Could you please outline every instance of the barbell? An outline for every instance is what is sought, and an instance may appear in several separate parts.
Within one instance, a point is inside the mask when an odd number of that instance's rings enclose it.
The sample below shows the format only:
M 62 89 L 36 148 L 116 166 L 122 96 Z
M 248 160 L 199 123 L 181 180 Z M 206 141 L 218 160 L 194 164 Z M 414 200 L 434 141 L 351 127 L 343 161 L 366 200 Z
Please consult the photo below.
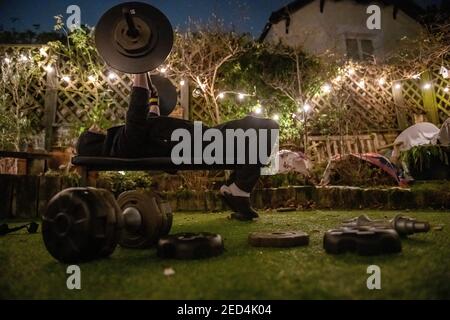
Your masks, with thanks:
M 116 199 L 108 190 L 92 188 L 70 188 L 59 193 L 50 200 L 46 210 L 42 217 L 42 232 L 44 243 L 49 253 L 57 260 L 64 263 L 74 263 L 85 262 L 108 257 L 114 252 L 117 243 L 126 248 L 141 249 L 148 248 L 156 244 L 160 238 L 168 235 L 172 226 L 173 215 L 170 205 L 153 192 L 139 190 L 125 192 Z
M 163 64 L 172 50 L 174 37 L 172 25 L 166 16 L 158 9 L 148 4 L 139 2 L 127 2 L 115 6 L 108 10 L 100 19 L 95 28 L 95 43 L 99 56 L 112 68 L 121 72 L 132 74 L 141 74 L 153 71 Z M 170 80 L 159 75 L 151 75 L 151 81 L 158 92 L 161 116 L 168 116 L 175 109 L 178 99 L 177 89 Z

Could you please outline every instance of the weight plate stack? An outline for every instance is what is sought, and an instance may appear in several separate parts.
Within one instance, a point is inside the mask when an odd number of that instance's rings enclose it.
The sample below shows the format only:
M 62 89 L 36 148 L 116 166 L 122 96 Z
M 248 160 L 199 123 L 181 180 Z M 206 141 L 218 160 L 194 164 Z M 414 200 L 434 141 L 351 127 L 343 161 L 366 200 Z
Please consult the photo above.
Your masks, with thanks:
M 109 256 L 115 249 L 122 224 L 120 212 L 112 195 L 106 190 L 90 188 L 71 188 L 61 192 L 51 199 L 43 216 L 42 231 L 44 243 L 50 254 L 56 259 L 64 263 L 76 263 L 89 261 Z
M 360 255 L 372 255 L 389 254 L 401 252 L 402 250 L 400 238 L 398 234 L 395 230 L 388 228 L 360 227 L 344 227 L 337 229 L 331 230 L 325 233 L 323 245 L 327 253 L 334 254 L 340 254 L 348 252 L 355 252 Z
M 224 250 L 224 245 L 222 237 L 220 235 L 208 233 L 183 233 L 162 238 L 158 241 L 157 253 L 159 257 L 166 259 L 177 259 L 181 260 L 198 259 L 210 258 L 222 254 Z
M 292 247 L 307 246 L 309 243 L 309 235 L 303 232 L 274 232 L 272 233 L 254 233 L 250 234 L 248 240 L 250 245 L 257 247 L 274 247 L 283 248 Z
M 124 226 L 119 243 L 122 247 L 134 249 L 141 249 L 148 248 L 156 244 L 160 237 L 169 233 L 172 225 L 172 211 L 169 204 L 161 200 L 159 196 L 151 192 L 142 190 L 123 192 L 117 199 L 118 204 L 122 211 L 124 222 Z

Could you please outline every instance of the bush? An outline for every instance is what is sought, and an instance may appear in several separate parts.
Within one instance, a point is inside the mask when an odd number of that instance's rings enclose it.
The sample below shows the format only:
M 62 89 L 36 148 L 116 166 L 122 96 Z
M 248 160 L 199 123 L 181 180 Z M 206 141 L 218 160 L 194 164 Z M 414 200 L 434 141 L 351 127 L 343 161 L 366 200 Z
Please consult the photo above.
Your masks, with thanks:
M 437 145 L 424 145 L 411 148 L 411 149 L 401 154 L 401 160 L 405 163 L 409 170 L 409 173 L 417 180 L 450 180 L 450 147 L 445 147 Z

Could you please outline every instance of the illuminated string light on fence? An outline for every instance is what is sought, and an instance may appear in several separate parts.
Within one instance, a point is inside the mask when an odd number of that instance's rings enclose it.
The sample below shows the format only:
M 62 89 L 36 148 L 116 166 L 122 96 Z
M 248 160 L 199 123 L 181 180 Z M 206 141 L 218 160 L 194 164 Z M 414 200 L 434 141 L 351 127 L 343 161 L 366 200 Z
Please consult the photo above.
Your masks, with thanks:
M 186 84 L 185 80 L 181 80 L 180 82 L 180 86 L 184 86 Z
M 242 101 L 243 100 L 245 99 L 245 95 L 243 93 L 239 93 L 238 98 L 238 99 Z
M 29 60 L 30 59 L 26 56 L 22 54 L 22 56 L 21 54 L 19 60 L 23 62 L 25 62 Z
M 364 89 L 365 87 L 365 81 L 364 80 L 360 80 L 358 84 L 358 86 Z
M 89 74 L 88 79 L 90 82 L 95 82 L 96 81 L 96 77 L 94 75 L 90 75 Z
M 353 68 L 349 68 L 348 71 L 349 76 L 350 75 L 354 75 L 355 73 L 355 69 Z
M 224 99 L 225 95 L 224 93 L 219 93 L 218 98 L 220 99 Z
M 272 119 L 275 121 L 279 121 L 280 119 L 280 118 L 279 114 L 274 114 L 276 115 L 273 115 Z
M 332 89 L 331 85 L 327 83 L 325 84 L 324 84 L 322 88 L 323 92 L 327 94 L 331 93 Z
M 45 57 L 49 56 L 48 55 L 44 47 L 41 47 L 39 50 L 41 56 Z
M 411 77 L 416 80 L 420 79 L 421 74 L 420 76 L 420 74 L 416 74 Z
M 378 84 L 380 85 L 384 85 L 386 82 L 387 81 L 383 78 L 381 78 L 378 80 Z
M 423 85 L 423 89 L 427 90 L 431 89 L 432 85 L 432 84 L 428 82 Z
M 400 90 L 402 87 L 403 86 L 399 83 L 396 83 L 394 86 L 395 89 Z
M 7 65 L 8 64 L 11 62 L 11 59 L 9 58 L 5 58 L 4 61 Z
M 160 72 L 164 74 L 167 73 L 167 69 L 168 71 L 167 67 L 161 67 L 160 70 Z
M 69 83 L 70 83 L 71 80 L 69 76 L 63 76 L 62 79 L 64 82 Z
M 110 80 L 114 80 L 118 77 L 117 76 L 115 73 L 111 72 L 108 74 L 108 79 Z
M 307 113 L 308 112 L 311 110 L 311 105 L 307 103 L 303 106 L 303 111 Z
M 264 112 L 263 111 L 262 107 L 257 107 L 255 110 L 255 114 L 260 115 Z
M 54 68 L 50 65 L 48 65 L 44 67 L 45 71 L 48 73 L 52 73 L 54 70 Z
M 444 88 L 444 92 L 446 93 L 450 92 L 450 88 L 449 87 L 445 87 L 447 88 Z

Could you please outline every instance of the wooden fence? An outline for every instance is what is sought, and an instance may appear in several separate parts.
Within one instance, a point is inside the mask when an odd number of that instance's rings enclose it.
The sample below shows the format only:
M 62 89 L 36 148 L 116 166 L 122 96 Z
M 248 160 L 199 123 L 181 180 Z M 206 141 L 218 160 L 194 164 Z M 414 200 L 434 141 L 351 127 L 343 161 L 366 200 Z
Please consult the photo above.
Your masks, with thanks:
M 392 133 L 376 133 L 371 134 L 354 136 L 313 136 L 308 138 L 308 155 L 311 160 L 319 163 L 326 162 L 335 155 L 353 153 L 378 153 L 382 152 L 381 148 L 392 143 L 398 134 Z
M 414 123 L 413 118 L 414 114 L 425 114 L 428 120 L 438 125 L 450 116 L 450 81 L 439 74 L 440 63 L 421 74 L 420 79 L 411 79 L 398 81 L 391 75 L 386 76 L 385 82 L 378 81 L 383 75 L 377 66 L 368 66 L 342 76 L 340 80 L 343 89 L 350 97 L 347 106 L 348 122 L 358 123 L 360 132 L 397 132 Z M 43 84 L 36 84 L 30 87 L 32 99 L 29 111 L 34 113 L 41 121 L 46 134 L 46 148 L 60 144 L 69 128 L 76 122 L 86 123 L 88 111 L 99 100 L 109 104 L 105 116 L 114 123 L 123 122 L 131 89 L 131 80 L 128 75 L 112 71 L 105 66 L 101 74 L 96 74 L 93 80 L 82 80 L 74 74 L 69 74 L 69 66 L 60 60 L 54 66 L 56 72 L 45 72 L 46 58 L 41 61 Z M 194 97 L 187 82 L 181 87 L 179 79 L 172 79 L 179 91 L 179 103 L 174 115 L 210 123 L 211 119 L 201 99 Z M 315 96 L 311 103 L 314 110 L 313 117 L 326 113 L 328 108 L 336 108 L 331 99 L 332 92 L 328 95 L 324 94 Z M 37 54 L 42 47 L 36 46 L 4 46 L 0 47 L 0 60 L 9 55 L 20 53 L 27 55 L 31 53 Z M 423 87 L 430 82 L 432 87 Z

